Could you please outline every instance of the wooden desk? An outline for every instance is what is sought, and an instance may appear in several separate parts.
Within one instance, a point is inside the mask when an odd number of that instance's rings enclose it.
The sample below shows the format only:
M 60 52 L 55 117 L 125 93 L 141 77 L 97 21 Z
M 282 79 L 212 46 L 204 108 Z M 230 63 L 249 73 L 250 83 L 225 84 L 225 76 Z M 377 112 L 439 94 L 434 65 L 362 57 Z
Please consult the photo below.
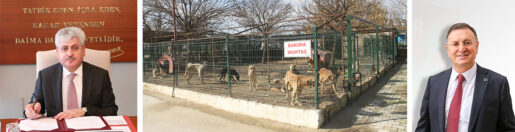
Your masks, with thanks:
M 13 123 L 17 121 L 17 119 L 0 119 L 1 125 L 1 132 L 5 132 L 6 128 L 6 124 L 11 123 Z M 128 116 L 130 120 L 136 129 L 137 129 L 137 116 Z
M 16 119 L 0 119 L 1 125 L 1 132 L 5 132 L 6 130 L 6 124 L 15 122 L 18 120 Z

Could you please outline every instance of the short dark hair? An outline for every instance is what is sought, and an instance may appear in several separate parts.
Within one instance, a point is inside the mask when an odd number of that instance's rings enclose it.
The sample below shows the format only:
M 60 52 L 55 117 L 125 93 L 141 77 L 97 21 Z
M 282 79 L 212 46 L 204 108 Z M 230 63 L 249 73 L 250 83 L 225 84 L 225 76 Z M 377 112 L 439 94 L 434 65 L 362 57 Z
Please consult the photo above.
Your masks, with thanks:
M 449 29 L 447 33 L 447 40 L 449 35 L 452 31 L 459 29 L 463 29 L 466 28 L 470 29 L 473 33 L 477 41 L 478 39 L 475 29 L 468 24 L 466 23 L 455 23 L 457 24 L 453 24 Z

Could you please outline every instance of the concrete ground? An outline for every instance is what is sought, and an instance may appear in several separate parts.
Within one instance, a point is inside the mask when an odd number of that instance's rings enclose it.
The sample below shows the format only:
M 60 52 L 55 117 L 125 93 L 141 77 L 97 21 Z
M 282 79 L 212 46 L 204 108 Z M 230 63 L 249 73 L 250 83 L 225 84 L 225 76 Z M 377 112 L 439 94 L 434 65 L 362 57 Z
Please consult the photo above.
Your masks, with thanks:
M 189 105 L 187 101 L 176 98 L 165 99 L 153 97 L 154 96 L 144 95 L 144 114 L 143 118 L 144 126 L 144 131 L 156 132 L 163 131 L 192 132 L 208 131 L 213 132 L 243 131 L 248 132 L 274 132 L 274 130 L 268 129 L 261 126 L 252 125 L 233 120 L 227 119 L 223 117 L 225 115 L 214 115 L 217 113 L 209 113 L 202 110 L 209 110 L 209 108 L 199 108 L 203 106 L 184 106 Z
M 407 111 L 407 67 L 406 63 L 401 65 L 395 65 L 392 70 L 382 77 L 375 86 L 368 90 L 354 101 L 345 107 L 330 120 L 322 129 L 332 130 L 355 131 L 406 131 Z

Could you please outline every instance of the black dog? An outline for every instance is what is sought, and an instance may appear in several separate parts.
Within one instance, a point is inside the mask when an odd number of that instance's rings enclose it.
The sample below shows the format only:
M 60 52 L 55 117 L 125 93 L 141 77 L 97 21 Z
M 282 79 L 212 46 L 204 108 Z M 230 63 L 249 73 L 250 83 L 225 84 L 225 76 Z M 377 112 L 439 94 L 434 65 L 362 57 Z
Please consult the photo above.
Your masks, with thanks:
M 239 81 L 240 77 L 238 73 L 236 72 L 237 71 L 231 68 L 229 71 L 230 71 L 230 73 L 231 77 L 232 75 L 231 80 L 238 81 Z M 220 76 L 219 80 L 220 80 L 224 79 L 224 81 L 227 74 L 227 68 L 223 68 L 218 75 L 219 76 Z

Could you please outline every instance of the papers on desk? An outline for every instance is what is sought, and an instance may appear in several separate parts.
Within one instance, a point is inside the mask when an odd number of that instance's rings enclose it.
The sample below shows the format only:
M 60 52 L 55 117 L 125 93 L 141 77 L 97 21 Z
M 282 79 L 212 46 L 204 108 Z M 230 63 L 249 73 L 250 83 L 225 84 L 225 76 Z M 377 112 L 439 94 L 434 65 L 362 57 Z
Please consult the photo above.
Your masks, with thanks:
M 131 129 L 127 126 L 113 126 L 112 125 L 111 130 L 98 130 L 88 131 L 90 130 L 84 131 L 80 131 L 83 132 L 131 132 Z
M 127 125 L 127 123 L 124 118 L 123 116 L 103 116 L 104 120 L 106 121 L 108 125 Z
M 102 128 L 106 126 L 100 117 L 94 116 L 88 116 L 84 117 L 80 117 L 68 119 L 65 119 L 66 123 L 66 126 L 71 129 L 93 129 Z
M 20 121 L 20 123 L 19 125 L 21 130 L 26 131 L 39 130 L 43 130 L 48 131 L 53 130 L 58 128 L 58 125 L 56 119 L 50 118 L 41 118 L 43 119 L 30 120 L 28 119 Z
M 107 116 L 103 117 L 99 116 L 87 116 L 85 117 L 78 117 L 70 119 L 58 120 L 51 118 L 44 118 L 33 120 L 26 119 L 22 119 L 18 120 L 20 124 L 20 129 L 24 131 L 115 131 L 119 132 L 121 131 L 125 132 L 136 131 L 132 123 L 127 116 Z

